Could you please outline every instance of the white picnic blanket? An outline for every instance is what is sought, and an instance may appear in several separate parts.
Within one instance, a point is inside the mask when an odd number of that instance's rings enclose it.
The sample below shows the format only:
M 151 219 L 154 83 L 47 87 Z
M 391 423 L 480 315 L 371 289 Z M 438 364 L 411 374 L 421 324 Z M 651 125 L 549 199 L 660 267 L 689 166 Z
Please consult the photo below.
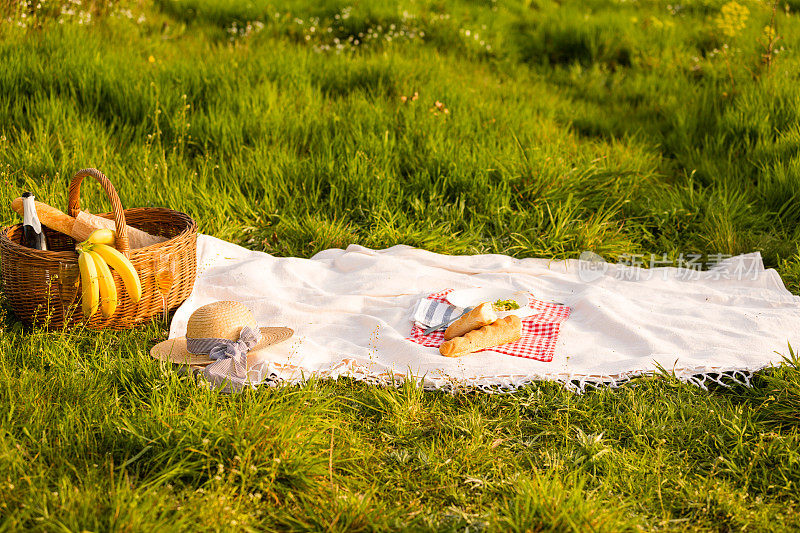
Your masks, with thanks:
M 704 272 L 668 267 L 645 270 L 616 264 L 597 265 L 577 260 L 517 259 L 501 255 L 446 256 L 403 245 L 377 251 L 356 245 L 322 251 L 310 259 L 281 258 L 249 250 L 203 234 L 198 239 L 198 275 L 192 296 L 178 309 L 171 324 L 170 337 L 185 335 L 188 317 L 198 307 L 216 300 L 237 300 L 249 305 L 260 325 L 292 327 L 296 333 L 290 340 L 272 347 L 265 363 L 276 376 L 293 383 L 314 375 L 335 378 L 341 376 L 384 382 L 412 375 L 429 387 L 472 386 L 481 388 L 514 387 L 536 380 L 555 380 L 578 388 L 587 383 L 616 384 L 631 377 L 664 369 L 682 379 L 700 384 L 726 371 L 750 372 L 781 361 L 789 343 L 800 348 L 800 298 L 789 293 L 775 270 L 765 269 L 759 253 L 733 257 Z M 437 350 L 408 341 L 413 311 L 419 299 L 444 288 L 502 288 L 530 291 L 542 300 L 561 302 L 573 308 L 570 317 L 562 326 L 553 361 L 547 363 L 486 351 L 458 358 L 443 358 Z

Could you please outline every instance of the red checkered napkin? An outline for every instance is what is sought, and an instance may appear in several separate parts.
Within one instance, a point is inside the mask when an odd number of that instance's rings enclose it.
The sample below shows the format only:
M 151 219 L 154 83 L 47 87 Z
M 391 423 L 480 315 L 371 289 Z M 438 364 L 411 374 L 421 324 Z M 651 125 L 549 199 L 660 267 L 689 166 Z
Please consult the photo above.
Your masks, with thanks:
M 546 362 L 552 361 L 555 345 L 557 341 L 561 325 L 570 315 L 570 308 L 566 306 L 544 302 L 536 299 L 530 294 L 530 307 L 543 312 L 522 319 L 522 335 L 520 340 L 488 349 L 494 352 Z M 425 346 L 438 348 L 444 341 L 444 331 L 436 331 L 427 336 L 423 334 L 424 329 L 415 322 L 412 327 L 411 335 L 406 339 Z M 442 302 L 447 302 L 446 297 L 454 289 L 448 289 L 430 295 L 426 298 Z

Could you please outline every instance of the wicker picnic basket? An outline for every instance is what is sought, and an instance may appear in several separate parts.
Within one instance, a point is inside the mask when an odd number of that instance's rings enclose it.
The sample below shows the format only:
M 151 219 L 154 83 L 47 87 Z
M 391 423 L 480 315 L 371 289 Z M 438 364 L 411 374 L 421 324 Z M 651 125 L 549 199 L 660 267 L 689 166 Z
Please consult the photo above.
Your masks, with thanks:
M 101 184 L 112 205 L 113 212 L 97 215 L 116 221 L 116 248 L 129 258 L 139 275 L 142 287 L 142 299 L 135 305 L 131 300 L 118 273 L 112 270 L 119 297 L 118 307 L 112 316 L 105 320 L 99 311 L 85 323 L 80 307 L 81 292 L 77 253 L 74 248 L 76 243 L 71 237 L 44 227 L 49 251 L 36 250 L 21 245 L 23 230 L 21 224 L 3 228 L 0 232 L 0 254 L 3 289 L 13 311 L 22 322 L 28 325 L 41 325 L 53 328 L 84 322 L 90 329 L 125 329 L 147 321 L 164 310 L 164 304 L 156 283 L 156 269 L 166 261 L 171 261 L 175 274 L 173 283 L 166 296 L 168 309 L 172 309 L 180 305 L 191 293 L 196 275 L 196 249 L 197 227 L 193 219 L 184 213 L 165 208 L 147 208 L 123 209 L 116 191 L 111 182 L 98 170 L 90 168 L 78 171 L 71 181 L 68 200 L 68 215 L 76 217 L 80 209 L 80 187 L 84 177 L 93 177 Z M 151 234 L 166 237 L 168 240 L 142 248 L 130 250 L 127 233 L 128 224 Z

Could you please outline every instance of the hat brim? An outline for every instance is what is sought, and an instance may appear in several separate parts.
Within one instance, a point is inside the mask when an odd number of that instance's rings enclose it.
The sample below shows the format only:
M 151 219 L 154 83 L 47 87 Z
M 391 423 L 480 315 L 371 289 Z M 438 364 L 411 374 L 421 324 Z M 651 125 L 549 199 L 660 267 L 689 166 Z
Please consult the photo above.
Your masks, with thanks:
M 208 354 L 193 354 L 188 351 L 186 337 L 180 337 L 160 342 L 151 349 L 151 356 L 156 359 L 182 365 L 203 366 L 214 362 Z M 262 337 L 261 341 L 248 352 L 248 359 L 259 356 L 261 352 L 270 346 L 284 341 L 291 337 L 294 332 L 291 328 L 283 327 L 261 327 L 260 330 Z

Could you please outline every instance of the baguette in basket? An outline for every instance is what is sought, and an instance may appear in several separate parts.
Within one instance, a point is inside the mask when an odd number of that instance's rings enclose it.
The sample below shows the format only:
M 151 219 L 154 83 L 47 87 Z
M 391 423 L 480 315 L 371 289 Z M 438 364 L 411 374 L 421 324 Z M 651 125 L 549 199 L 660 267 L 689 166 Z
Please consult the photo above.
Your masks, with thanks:
M 50 228 L 70 236 L 79 242 L 85 240 L 98 229 L 116 229 L 115 220 L 101 217 L 80 210 L 76 217 L 72 217 L 55 208 L 41 202 L 34 201 L 35 210 L 41 223 Z M 134 249 L 141 248 L 166 241 L 165 237 L 152 235 L 128 225 L 127 229 L 130 247 Z M 12 201 L 11 206 L 14 211 L 21 215 L 23 214 L 23 198 L 17 198 Z

